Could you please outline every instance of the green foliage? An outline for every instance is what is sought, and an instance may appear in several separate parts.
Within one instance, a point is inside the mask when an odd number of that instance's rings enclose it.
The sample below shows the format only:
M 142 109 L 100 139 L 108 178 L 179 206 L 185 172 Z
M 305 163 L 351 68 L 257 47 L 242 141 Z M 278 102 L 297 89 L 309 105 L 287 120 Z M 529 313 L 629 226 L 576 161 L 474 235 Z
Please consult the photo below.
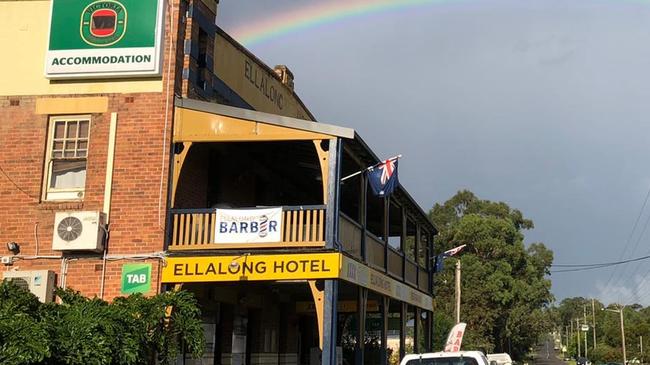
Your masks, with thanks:
M 48 336 L 47 325 L 40 319 L 40 310 L 41 304 L 36 296 L 27 291 L 22 289 L 15 285 L 7 283 L 0 283 L 0 363 L 11 365 L 37 363 L 41 362 L 50 355 L 51 348 L 47 342 L 42 340 Z
M 462 266 L 461 320 L 468 324 L 463 344 L 464 349 L 478 349 L 487 352 L 508 352 L 516 358 L 521 358 L 543 333 L 547 333 L 552 327 L 545 310 L 553 298 L 550 292 L 550 282 L 547 278 L 554 254 L 539 242 L 525 247 L 523 230 L 534 228 L 533 222 L 525 218 L 520 211 L 509 207 L 506 203 L 481 200 L 469 191 L 461 191 L 443 204 L 436 204 L 429 213 L 430 219 L 439 230 L 435 251 L 441 252 L 467 243 L 467 247 L 459 256 Z M 434 310 L 436 323 L 435 344 L 444 343 L 444 337 L 453 324 L 454 308 L 454 263 L 457 258 L 448 258 L 444 270 L 435 276 L 436 302 Z
M 95 364 L 114 364 L 135 365 L 155 363 L 168 364 L 173 363 L 182 344 L 186 346 L 188 352 L 195 357 L 201 356 L 204 346 L 204 340 L 199 311 L 195 298 L 188 292 L 165 292 L 152 297 L 145 297 L 139 294 L 118 298 L 111 304 L 97 298 L 89 299 L 72 290 L 57 290 L 56 295 L 61 299 L 61 304 L 42 304 L 30 293 L 8 282 L 0 283 L 0 364 L 64 364 L 68 365 Z
M 576 319 L 580 319 L 580 324 L 584 323 L 585 317 L 590 329 L 586 336 L 587 340 L 588 356 L 592 362 L 613 362 L 622 363 L 622 346 L 620 314 L 602 310 L 604 308 L 618 308 L 618 305 L 606 305 L 594 300 L 594 312 L 592 317 L 592 304 L 591 299 L 579 297 L 563 299 L 554 310 L 560 315 L 554 318 L 555 326 L 558 332 L 562 334 L 562 342 L 566 347 L 567 343 L 570 356 L 576 356 L 578 352 L 576 328 Z M 642 354 L 639 341 L 642 335 L 647 342 L 647 337 L 650 330 L 650 307 L 644 307 L 637 304 L 626 306 L 623 310 L 624 316 L 626 343 L 626 351 L 627 359 L 650 359 L 650 352 L 645 348 Z M 581 354 L 584 357 L 584 350 L 585 332 L 580 332 Z M 595 317 L 597 343 L 594 348 L 593 335 L 593 321 Z

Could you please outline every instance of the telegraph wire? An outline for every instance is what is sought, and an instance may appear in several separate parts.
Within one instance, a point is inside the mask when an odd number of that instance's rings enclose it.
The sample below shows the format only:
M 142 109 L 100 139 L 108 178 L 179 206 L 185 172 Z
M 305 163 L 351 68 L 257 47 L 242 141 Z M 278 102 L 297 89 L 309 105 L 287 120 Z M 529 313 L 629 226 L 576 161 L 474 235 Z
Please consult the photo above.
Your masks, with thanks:
M 602 263 L 586 264 L 552 264 L 551 267 L 569 268 L 567 269 L 555 270 L 549 272 L 553 273 L 572 272 L 589 270 L 605 268 L 620 265 L 649 259 L 650 255 L 646 255 L 641 257 L 630 259 L 613 262 Z
M 622 260 L 626 253 L 632 238 L 639 222 L 642 216 L 648 201 L 650 197 L 650 187 L 649 187 L 644 201 L 630 233 L 627 240 L 626 245 L 619 258 L 619 260 Z M 611 272 L 611 273 L 605 285 L 605 288 L 609 287 L 609 285 L 614 276 L 616 269 Z
M 636 241 L 634 248 L 630 253 L 630 255 L 634 255 L 640 242 L 644 236 L 650 222 L 650 215 L 648 215 L 643 228 L 641 232 Z M 622 271 L 618 277 L 618 279 L 614 282 L 614 286 L 620 286 L 621 282 L 626 279 L 627 270 L 627 266 L 622 269 Z M 639 269 L 639 265 L 638 264 L 631 277 L 629 277 L 633 279 Z M 645 254 L 649 254 L 650 252 L 645 252 Z M 621 301 L 623 301 L 625 298 L 621 298 Z
M 37 202 L 38 202 L 38 199 L 34 197 L 18 185 L 5 171 L 0 164 L 0 173 L 2 173 L 9 182 L 18 190 L 22 193 L 27 196 L 31 199 Z
M 640 286 L 637 286 L 637 287 L 633 289 L 633 293 L 631 294 L 631 298 L 624 298 L 627 299 L 632 300 L 634 297 L 638 295 L 640 290 Z M 630 279 L 634 280 L 636 276 L 637 272 L 638 273 L 641 266 L 642 265 L 637 265 L 637 266 L 633 273 L 631 274 Z M 646 271 L 645 275 L 642 276 L 642 278 L 646 277 L 650 272 L 650 268 Z M 650 253 L 650 251 L 649 251 L 645 253 Z
M 567 269 L 558 270 L 550 271 L 550 273 L 555 273 L 574 272 L 590 270 L 599 269 L 601 268 L 613 266 L 614 265 L 603 265 L 601 266 L 585 267 L 581 268 Z
M 634 297 L 638 297 L 640 293 L 641 287 L 644 286 L 644 281 L 640 281 L 642 282 L 634 288 L 632 293 L 629 298 L 625 298 L 630 300 L 631 301 Z M 640 265 L 638 265 L 631 278 L 634 279 L 635 276 L 639 269 Z M 646 278 L 650 272 L 650 267 L 646 272 L 641 278 Z M 645 294 L 644 299 L 645 301 L 645 297 L 648 297 Z
M 602 266 L 612 266 L 620 264 L 622 264 L 630 262 L 638 261 L 650 258 L 650 255 L 640 257 L 626 260 L 611 262 L 602 263 L 584 264 L 551 264 L 551 266 L 556 267 L 581 267 Z

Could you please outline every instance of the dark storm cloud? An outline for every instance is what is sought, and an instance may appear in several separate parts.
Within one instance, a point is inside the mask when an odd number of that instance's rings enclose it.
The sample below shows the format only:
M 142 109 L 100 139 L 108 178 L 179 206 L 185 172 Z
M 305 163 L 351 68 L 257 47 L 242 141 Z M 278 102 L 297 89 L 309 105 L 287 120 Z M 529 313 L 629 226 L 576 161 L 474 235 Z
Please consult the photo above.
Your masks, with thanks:
M 536 228 L 527 234 L 527 242 L 542 241 L 554 251 L 556 263 L 610 262 L 620 257 L 650 182 L 650 4 L 616 1 L 574 0 L 504 1 L 477 1 L 466 0 L 373 16 L 365 16 L 298 32 L 254 46 L 251 50 L 269 64 L 288 64 L 294 72 L 297 92 L 319 120 L 356 128 L 381 157 L 404 153 L 400 166 L 400 180 L 425 209 L 450 197 L 459 189 L 468 188 L 486 199 L 506 201 L 535 221 Z M 605 283 L 623 288 L 615 296 L 632 298 L 637 280 L 645 271 L 631 268 L 626 273 L 626 280 L 617 280 L 622 271 L 603 271 L 553 275 L 553 290 L 557 297 L 600 295 Z M 221 0 L 219 22 L 226 30 L 240 22 L 252 22 L 306 2 L 280 1 L 247 1 Z M 638 250 L 625 256 L 641 256 L 650 246 L 650 234 L 641 238 Z

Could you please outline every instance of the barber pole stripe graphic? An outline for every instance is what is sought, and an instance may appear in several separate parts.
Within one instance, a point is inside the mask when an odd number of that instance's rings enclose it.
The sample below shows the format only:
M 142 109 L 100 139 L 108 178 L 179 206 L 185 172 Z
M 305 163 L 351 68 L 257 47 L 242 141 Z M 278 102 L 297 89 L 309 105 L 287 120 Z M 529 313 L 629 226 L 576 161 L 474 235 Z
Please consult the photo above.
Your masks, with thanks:
M 260 218 L 260 226 L 259 235 L 260 237 L 264 237 L 267 235 L 268 231 L 268 218 L 266 215 L 262 215 Z

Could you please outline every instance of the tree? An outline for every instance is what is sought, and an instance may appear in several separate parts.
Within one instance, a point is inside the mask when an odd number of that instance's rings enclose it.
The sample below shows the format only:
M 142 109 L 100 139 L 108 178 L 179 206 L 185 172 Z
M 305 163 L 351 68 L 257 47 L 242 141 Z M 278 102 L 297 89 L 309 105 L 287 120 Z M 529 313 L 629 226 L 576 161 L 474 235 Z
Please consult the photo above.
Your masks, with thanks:
M 192 294 L 183 291 L 162 293 L 151 297 L 145 297 L 139 294 L 118 298 L 111 304 L 97 298 L 85 298 L 79 292 L 57 289 L 56 294 L 62 304 L 41 304 L 35 296 L 8 281 L 0 284 L 0 364 L 123 364 L 134 365 L 155 363 L 170 364 L 175 360 L 182 343 L 193 357 L 202 355 L 204 344 L 203 331 L 198 306 Z
M 506 203 L 479 199 L 471 192 L 466 190 L 459 192 L 443 204 L 436 204 L 430 211 L 430 219 L 439 230 L 436 247 L 438 253 L 463 244 L 468 246 L 461 255 L 462 265 L 462 291 L 461 320 L 468 323 L 463 347 L 470 349 L 481 349 L 487 352 L 510 352 L 515 358 L 521 357 L 540 336 L 550 330 L 551 323 L 543 311 L 553 299 L 550 290 L 551 282 L 547 278 L 554 254 L 539 242 L 525 247 L 523 231 L 534 227 L 533 222 L 525 218 L 520 211 L 509 207 Z M 435 276 L 436 300 L 435 310 L 453 319 L 454 294 L 453 265 L 447 265 L 444 271 Z M 439 320 L 442 325 L 450 326 L 450 320 Z
M 586 335 L 589 358 L 594 362 L 622 362 L 622 342 L 619 314 L 601 310 L 601 309 L 611 306 L 595 301 L 595 311 L 596 333 L 598 342 L 594 347 L 592 334 L 593 326 Z M 650 307 L 644 307 L 639 304 L 632 304 L 624 307 L 626 346 L 627 359 L 630 360 L 635 358 L 648 360 L 649 355 L 646 347 L 642 353 L 639 344 L 639 337 L 646 337 L 650 331 Z M 560 314 L 554 320 L 556 328 L 561 329 L 564 336 L 564 343 L 569 345 L 568 349 L 571 356 L 577 356 L 577 336 L 574 332 L 570 339 L 566 339 L 566 329 L 576 325 L 576 318 L 582 319 L 586 309 L 588 325 L 592 325 L 591 300 L 580 297 L 564 298 L 557 306 L 555 310 Z M 584 349 L 584 333 L 581 333 L 581 344 Z M 618 303 L 611 305 L 618 307 Z

